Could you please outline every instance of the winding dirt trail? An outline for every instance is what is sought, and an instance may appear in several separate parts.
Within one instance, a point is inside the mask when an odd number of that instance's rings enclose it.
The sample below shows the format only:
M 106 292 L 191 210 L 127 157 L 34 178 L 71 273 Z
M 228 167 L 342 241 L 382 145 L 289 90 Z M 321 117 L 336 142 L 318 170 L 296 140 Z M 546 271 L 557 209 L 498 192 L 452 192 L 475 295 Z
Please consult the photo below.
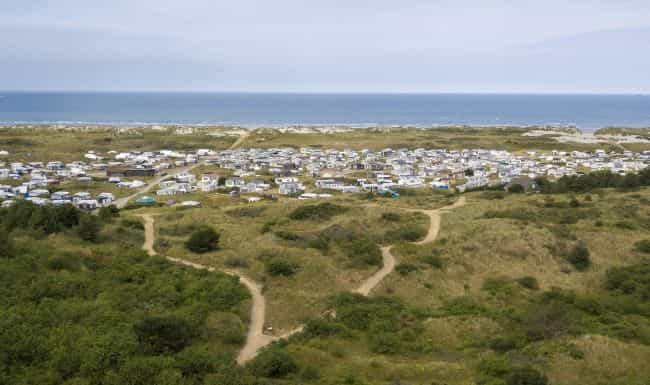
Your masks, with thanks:
M 441 212 L 448 211 L 465 205 L 465 197 L 461 196 L 452 204 L 438 209 L 430 210 L 415 209 L 399 208 L 402 210 L 413 212 L 420 212 L 426 215 L 430 218 L 430 224 L 429 229 L 425 237 L 421 240 L 413 243 L 419 245 L 430 243 L 435 241 L 440 230 Z M 396 259 L 390 251 L 393 245 L 389 245 L 381 248 L 383 263 L 383 267 L 361 284 L 362 285 L 355 291 L 367 297 L 373 289 L 388 275 L 394 271 L 396 264 Z
M 245 285 L 251 294 L 252 300 L 250 321 L 245 345 L 239 353 L 237 359 L 237 363 L 242 365 L 254 358 L 260 350 L 275 341 L 287 338 L 302 331 L 305 325 L 299 326 L 279 336 L 264 335 L 264 328 L 266 304 L 261 285 L 237 271 L 231 270 L 218 270 L 227 274 L 239 277 L 241 283 Z M 366 280 L 354 292 L 367 296 L 388 275 L 395 270 L 396 260 L 390 251 L 393 245 L 389 245 L 382 248 L 383 267 Z M 455 203 L 439 209 L 433 210 L 402 209 L 415 212 L 422 212 L 430 217 L 430 226 L 427 234 L 424 239 L 414 244 L 424 244 L 435 241 L 440 229 L 440 213 L 465 205 L 465 197 L 460 197 Z M 139 214 L 144 221 L 145 239 L 142 248 L 150 255 L 157 255 L 154 246 L 155 238 L 154 217 L 150 214 Z M 197 269 L 212 271 L 218 271 L 215 268 L 177 258 L 167 256 L 166 259 L 172 262 Z
M 265 298 L 262 293 L 262 286 L 239 272 L 232 270 L 219 270 L 227 274 L 239 277 L 240 282 L 244 284 L 251 294 L 252 300 L 250 321 L 245 345 L 240 352 L 237 358 L 237 363 L 242 364 L 248 361 L 254 357 L 258 350 L 276 340 L 281 338 L 263 334 L 266 308 Z M 145 240 L 142 248 L 151 256 L 158 255 L 154 248 L 155 236 L 154 219 L 152 215 L 148 214 L 141 214 L 140 217 L 144 219 Z M 197 269 L 212 271 L 218 271 L 215 268 L 192 262 L 186 260 L 167 256 L 166 259 L 172 262 Z

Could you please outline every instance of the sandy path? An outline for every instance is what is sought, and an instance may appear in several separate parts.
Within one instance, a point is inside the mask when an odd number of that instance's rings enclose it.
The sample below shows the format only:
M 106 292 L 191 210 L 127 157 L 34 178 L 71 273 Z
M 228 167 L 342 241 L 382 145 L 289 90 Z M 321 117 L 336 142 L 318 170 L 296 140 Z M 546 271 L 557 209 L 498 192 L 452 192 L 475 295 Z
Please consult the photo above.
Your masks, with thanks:
M 397 261 L 390 251 L 393 245 L 389 245 L 382 248 L 383 267 L 366 280 L 362 284 L 355 292 L 368 296 L 373 289 L 388 275 L 394 270 Z M 413 212 L 420 212 L 430 217 L 430 226 L 425 238 L 414 243 L 418 245 L 426 244 L 435 241 L 440 230 L 441 212 L 464 206 L 466 197 L 462 196 L 452 204 L 435 210 L 407 209 L 401 209 Z
M 266 302 L 261 285 L 237 271 L 227 270 L 220 270 L 227 274 L 239 277 L 240 281 L 247 287 L 251 294 L 252 300 L 250 322 L 245 345 L 237 356 L 237 363 L 241 365 L 253 359 L 260 350 L 275 341 L 287 338 L 304 330 L 303 324 L 279 336 L 264 335 L 264 327 L 266 307 Z M 390 253 L 391 245 L 382 248 L 383 267 L 366 280 L 354 292 L 367 296 L 388 275 L 394 271 L 397 259 Z M 465 198 L 461 197 L 451 205 L 435 210 L 427 210 L 407 209 L 411 211 L 423 212 L 430 217 L 429 231 L 424 239 L 414 243 L 423 244 L 435 241 L 440 229 L 440 212 L 464 206 Z M 145 233 L 145 240 L 142 248 L 150 255 L 157 255 L 154 247 L 155 237 L 154 220 L 151 214 L 140 214 L 144 221 Z M 173 257 L 166 257 L 169 261 L 198 269 L 202 269 L 210 271 L 218 271 L 215 268 Z
M 228 270 L 220 270 L 227 274 L 239 277 L 240 282 L 244 284 L 251 294 L 252 300 L 250 321 L 245 345 L 240 352 L 237 358 L 237 363 L 242 364 L 253 358 L 259 350 L 277 339 L 288 337 L 290 334 L 279 337 L 268 336 L 263 333 L 266 307 L 261 285 L 249 278 L 236 271 Z M 145 239 L 142 247 L 150 256 L 157 255 L 154 247 L 155 237 L 154 219 L 152 215 L 148 214 L 141 214 L 144 221 Z M 215 268 L 177 258 L 169 257 L 165 258 L 172 262 L 197 269 L 212 271 L 217 271 Z M 294 334 L 302 330 L 302 327 L 289 332 Z

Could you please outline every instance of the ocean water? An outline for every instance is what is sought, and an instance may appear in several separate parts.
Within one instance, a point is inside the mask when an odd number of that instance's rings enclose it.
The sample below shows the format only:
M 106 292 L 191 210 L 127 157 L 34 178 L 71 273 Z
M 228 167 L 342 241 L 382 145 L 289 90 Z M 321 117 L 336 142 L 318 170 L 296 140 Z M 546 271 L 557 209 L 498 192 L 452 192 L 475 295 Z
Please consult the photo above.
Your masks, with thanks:
M 536 95 L 490 94 L 298 94 L 266 93 L 81 93 L 49 92 L 0 92 L 0 123 L 65 123 L 70 124 L 93 123 L 126 125 L 141 124 L 185 124 L 200 125 L 219 124 L 249 126 L 283 126 L 296 124 L 311 125 L 325 124 L 372 125 L 401 125 L 432 126 L 454 124 L 479 125 L 543 125 L 550 124 L 573 125 L 586 130 L 609 126 L 643 127 L 650 126 L 650 95 Z

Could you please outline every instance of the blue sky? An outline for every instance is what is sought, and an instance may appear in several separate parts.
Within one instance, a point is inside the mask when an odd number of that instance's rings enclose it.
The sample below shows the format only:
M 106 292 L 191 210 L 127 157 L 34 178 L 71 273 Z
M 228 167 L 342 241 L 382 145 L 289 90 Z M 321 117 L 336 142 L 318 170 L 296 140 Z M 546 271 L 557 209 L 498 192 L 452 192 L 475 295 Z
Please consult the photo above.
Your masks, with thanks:
M 108 90 L 343 92 L 485 92 L 562 93 L 650 93 L 650 1 L 644 0 L 454 0 L 328 0 L 256 0 L 223 1 L 219 0 L 3 0 L 0 5 L 0 89 L 41 90 Z

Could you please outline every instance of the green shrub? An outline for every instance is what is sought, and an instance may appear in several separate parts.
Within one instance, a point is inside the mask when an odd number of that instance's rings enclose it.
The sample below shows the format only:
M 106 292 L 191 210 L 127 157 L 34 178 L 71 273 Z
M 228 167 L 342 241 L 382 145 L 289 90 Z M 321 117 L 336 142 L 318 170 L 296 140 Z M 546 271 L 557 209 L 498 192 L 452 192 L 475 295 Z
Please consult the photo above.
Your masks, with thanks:
M 485 308 L 479 304 L 473 299 L 467 296 L 461 296 L 446 301 L 443 305 L 441 309 L 447 314 L 452 315 L 479 315 L 485 312 Z
M 512 337 L 498 337 L 491 340 L 488 344 L 489 348 L 495 351 L 500 352 L 505 352 L 516 349 L 517 345 L 517 340 Z
M 174 356 L 175 362 L 175 367 L 181 371 L 182 375 L 186 378 L 201 377 L 216 370 L 216 364 L 214 356 L 209 350 L 204 347 L 203 348 L 195 347 L 190 347 L 183 350 Z
M 303 334 L 311 338 L 316 337 L 324 337 L 339 336 L 347 334 L 347 328 L 343 325 L 339 323 L 329 320 L 323 319 L 312 319 L 307 322 L 304 329 Z
M 497 377 L 497 378 L 505 376 L 510 370 L 510 365 L 509 361 L 505 358 L 498 357 L 494 357 L 481 360 L 478 365 L 478 371 L 482 374 L 489 377 Z
M 130 228 L 140 230 L 144 230 L 144 225 L 140 220 L 127 218 L 123 218 L 120 222 L 120 225 L 126 228 Z
M 342 206 L 327 202 L 314 205 L 307 205 L 299 207 L 289 214 L 289 218 L 293 220 L 327 220 L 335 216 L 343 213 L 347 211 L 347 208 Z
M 589 268 L 591 264 L 590 253 L 588 249 L 584 243 L 580 242 L 575 245 L 569 253 L 566 259 L 570 263 L 579 271 L 583 271 Z
M 194 232 L 185 243 L 185 247 L 189 250 L 195 253 L 205 253 L 211 251 L 217 250 L 218 248 L 220 238 L 220 234 L 210 227 L 206 226 Z
M 362 238 L 351 242 L 347 245 L 346 249 L 348 257 L 355 261 L 354 265 L 363 265 L 378 266 L 382 265 L 382 255 L 381 250 L 375 242 L 368 238 Z
M 514 183 L 516 184 L 513 184 L 508 187 L 508 192 L 511 193 L 523 193 L 525 192 L 525 188 L 523 185 Z
M 399 352 L 400 345 L 400 341 L 399 337 L 395 334 L 391 333 L 372 333 L 370 336 L 370 350 L 375 353 L 382 354 L 395 354 Z
M 301 239 L 300 235 L 297 234 L 289 231 L 278 231 L 274 232 L 274 235 L 284 240 L 291 241 L 297 241 Z
M 548 385 L 548 378 L 543 374 L 533 368 L 527 367 L 522 368 L 516 368 L 511 370 L 506 377 L 506 385 Z
M 496 296 L 496 295 L 509 296 L 513 294 L 514 292 L 510 279 L 505 277 L 490 277 L 485 279 L 482 286 L 482 290 Z
M 78 233 L 80 238 L 86 241 L 96 242 L 98 239 L 99 233 L 101 229 L 101 224 L 98 218 L 90 214 L 82 214 L 79 219 Z
M 251 361 L 247 366 L 247 367 L 253 375 L 260 377 L 277 378 L 281 378 L 298 371 L 298 366 L 294 358 L 286 351 L 279 347 L 273 346 L 265 350 L 264 350 Z
M 173 317 L 163 317 L 149 316 L 134 325 L 133 329 L 138 341 L 145 350 L 155 353 L 174 353 L 182 350 L 189 345 L 191 338 L 190 327 L 188 323 L 181 319 Z
M 115 205 L 111 205 L 109 206 L 101 207 L 98 212 L 98 215 L 102 221 L 107 222 L 109 222 L 113 220 L 113 218 L 119 217 L 119 210 Z
M 650 239 L 644 239 L 646 240 L 641 240 L 636 242 L 634 245 L 635 250 L 639 252 L 646 253 L 650 254 Z
M 260 216 L 267 208 L 263 206 L 257 206 L 255 207 L 245 207 L 237 208 L 226 211 L 226 215 L 227 214 L 233 217 L 243 218 L 250 217 L 252 218 Z
M 444 266 L 444 264 L 443 259 L 433 253 L 432 254 L 421 257 L 420 260 L 421 262 L 426 264 L 435 269 L 442 269 Z
M 266 262 L 266 269 L 267 273 L 273 276 L 291 276 L 295 274 L 298 269 L 297 265 L 285 259 L 279 257 L 275 257 Z
M 614 292 L 618 295 L 627 295 L 636 297 L 644 302 L 650 302 L 650 260 L 646 260 L 634 265 L 618 267 L 614 267 L 607 270 L 605 274 L 605 286 L 607 290 Z
M 412 224 L 405 224 L 395 231 L 391 231 L 387 234 L 387 238 L 396 241 L 405 241 L 414 242 L 422 238 L 426 235 L 427 231 L 424 227 Z
M 410 263 L 401 263 L 397 265 L 395 269 L 400 275 L 405 276 L 412 272 L 419 270 L 418 266 L 414 264 Z
M 400 214 L 392 212 L 384 212 L 386 213 L 382 213 L 381 218 L 382 220 L 387 221 L 395 222 L 400 221 L 401 217 Z
M 329 240 L 325 237 L 321 236 L 317 236 L 317 237 L 308 241 L 308 247 L 313 248 L 319 250 L 323 252 L 327 252 L 330 248 L 330 244 Z
M 0 258 L 10 258 L 14 257 L 14 245 L 12 240 L 9 236 L 8 232 L 3 228 L 5 227 L 0 226 Z
M 304 367 L 300 374 L 300 378 L 303 380 L 310 381 L 318 380 L 320 377 L 320 373 L 318 369 L 316 367 L 312 366 L 308 366 Z
M 537 280 L 535 277 L 529 276 L 525 276 L 520 278 L 516 281 L 522 286 L 528 289 L 535 290 L 539 289 L 539 285 Z

